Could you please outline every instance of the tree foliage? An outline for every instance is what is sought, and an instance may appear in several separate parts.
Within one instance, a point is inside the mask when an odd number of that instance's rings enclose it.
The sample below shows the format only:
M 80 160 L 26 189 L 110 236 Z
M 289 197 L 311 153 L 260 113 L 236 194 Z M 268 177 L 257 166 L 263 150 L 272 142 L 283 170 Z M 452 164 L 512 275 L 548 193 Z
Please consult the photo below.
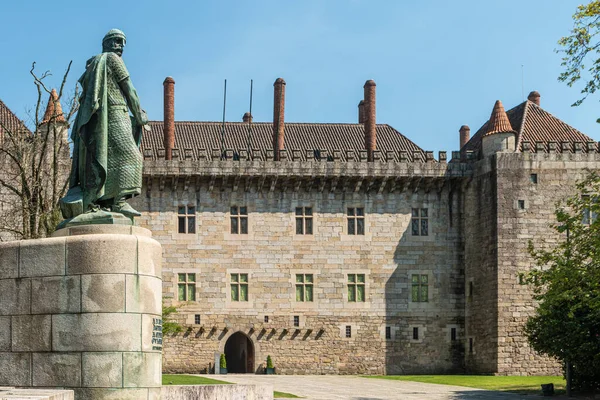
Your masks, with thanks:
M 564 68 L 558 79 L 566 83 L 571 87 L 583 77 L 586 83 L 581 92 L 583 97 L 575 102 L 572 106 L 578 106 L 591 94 L 595 93 L 600 87 L 600 43 L 598 36 L 600 33 L 600 0 L 594 0 L 587 4 L 578 6 L 576 13 L 573 15 L 574 25 L 569 36 L 562 37 L 558 43 L 563 49 L 557 51 L 564 53 L 561 64 Z
M 174 314 L 178 313 L 176 307 L 170 306 L 165 306 L 163 298 L 162 315 L 163 319 L 162 330 L 163 335 L 178 333 L 183 330 L 182 326 L 174 320 Z
M 528 274 L 527 281 L 533 288 L 535 300 L 539 302 L 536 314 L 528 319 L 525 328 L 530 344 L 537 351 L 554 357 L 564 363 L 569 362 L 573 365 L 573 388 L 583 390 L 600 389 L 600 218 L 600 174 L 590 171 L 588 176 L 577 184 L 577 193 L 558 205 L 555 211 L 556 221 L 552 228 L 563 238 L 557 245 L 544 249 L 536 249 L 530 241 L 529 250 L 535 261 L 537 267 Z

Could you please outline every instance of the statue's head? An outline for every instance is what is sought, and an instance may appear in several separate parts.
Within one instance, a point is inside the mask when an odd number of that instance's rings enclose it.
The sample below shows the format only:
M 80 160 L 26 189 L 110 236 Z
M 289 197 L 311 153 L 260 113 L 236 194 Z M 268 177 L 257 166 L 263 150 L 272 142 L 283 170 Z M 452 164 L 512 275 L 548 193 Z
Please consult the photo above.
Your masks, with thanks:
M 126 36 L 121 30 L 117 29 L 111 29 L 104 37 L 102 42 L 103 52 L 113 52 L 121 56 L 126 42 Z

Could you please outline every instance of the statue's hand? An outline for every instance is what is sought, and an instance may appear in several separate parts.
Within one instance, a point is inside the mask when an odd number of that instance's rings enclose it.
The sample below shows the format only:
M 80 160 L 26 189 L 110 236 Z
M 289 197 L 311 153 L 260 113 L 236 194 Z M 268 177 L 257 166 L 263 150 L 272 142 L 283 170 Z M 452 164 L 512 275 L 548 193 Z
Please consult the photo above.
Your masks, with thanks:
M 148 118 L 146 113 L 143 109 L 141 112 L 141 114 L 139 119 L 137 122 L 139 126 L 143 126 L 147 124 L 148 124 Z

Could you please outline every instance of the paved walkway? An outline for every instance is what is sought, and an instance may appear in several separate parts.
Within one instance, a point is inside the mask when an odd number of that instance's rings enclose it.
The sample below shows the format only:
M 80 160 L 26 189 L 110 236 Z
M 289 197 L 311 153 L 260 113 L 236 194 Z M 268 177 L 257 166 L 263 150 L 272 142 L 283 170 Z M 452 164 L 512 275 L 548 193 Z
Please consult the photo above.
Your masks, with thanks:
M 538 396 L 526 396 L 462 387 L 413 382 L 363 378 L 357 376 L 309 375 L 271 375 L 229 374 L 225 376 L 215 375 L 202 375 L 210 378 L 223 380 L 234 383 L 247 384 L 266 384 L 273 385 L 275 391 L 291 393 L 309 400 L 411 400 L 415 399 L 452 400 L 505 400 L 534 399 Z

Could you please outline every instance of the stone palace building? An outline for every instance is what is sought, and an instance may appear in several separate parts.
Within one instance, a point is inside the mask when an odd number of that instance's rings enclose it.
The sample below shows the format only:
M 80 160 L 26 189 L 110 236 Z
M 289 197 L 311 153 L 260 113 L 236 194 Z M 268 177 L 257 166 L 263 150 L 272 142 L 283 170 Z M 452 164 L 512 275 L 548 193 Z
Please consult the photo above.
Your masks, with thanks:
M 130 202 L 144 214 L 136 223 L 150 230 L 163 247 L 163 293 L 166 303 L 177 307 L 183 332 L 164 338 L 163 368 L 164 372 L 211 373 L 221 353 L 226 355 L 229 372 L 263 372 L 268 354 L 281 374 L 405 374 L 430 373 L 557 374 L 558 363 L 532 352 L 520 328 L 534 308 L 529 289 L 521 282 L 521 274 L 533 265 L 527 251 L 528 240 L 559 240 L 550 228 L 555 202 L 573 192 L 575 182 L 585 176 L 585 169 L 600 169 L 599 144 L 541 108 L 539 94 L 533 91 L 526 101 L 506 111 L 498 100 L 488 121 L 471 136 L 468 126 L 460 127 L 460 151 L 435 154 L 424 150 L 394 128 L 376 121 L 376 84 L 367 80 L 356 123 L 286 123 L 284 119 L 286 82 L 278 78 L 274 84 L 274 116 L 271 122 L 254 122 L 248 112 L 241 122 L 191 122 L 174 120 L 174 79 L 164 81 L 164 121 L 154 121 L 143 141 L 144 185 L 141 196 Z

